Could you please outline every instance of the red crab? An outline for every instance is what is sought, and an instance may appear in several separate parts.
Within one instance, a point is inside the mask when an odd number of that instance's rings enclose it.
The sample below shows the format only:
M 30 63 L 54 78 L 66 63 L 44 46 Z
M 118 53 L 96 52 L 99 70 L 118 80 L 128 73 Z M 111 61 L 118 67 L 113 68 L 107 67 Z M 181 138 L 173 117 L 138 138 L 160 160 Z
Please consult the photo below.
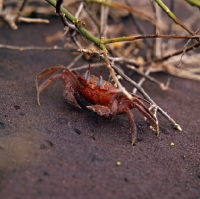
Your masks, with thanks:
M 77 102 L 75 97 L 82 97 L 93 105 L 86 107 L 101 116 L 111 119 L 114 115 L 127 114 L 130 124 L 130 128 L 132 136 L 132 144 L 134 144 L 136 139 L 137 132 L 136 131 L 136 126 L 134 121 L 134 117 L 131 111 L 132 108 L 137 108 L 150 122 L 155 129 L 159 129 L 155 118 L 149 110 L 143 103 L 148 101 L 136 95 L 132 94 L 133 100 L 129 100 L 126 96 L 119 92 L 119 90 L 113 85 L 107 81 L 103 80 L 102 76 L 102 72 L 100 72 L 100 78 L 90 74 L 90 65 L 85 74 L 79 74 L 74 71 L 70 71 L 62 65 L 56 65 L 43 71 L 36 76 L 36 80 L 37 98 L 38 103 L 40 106 L 39 98 L 39 94 L 54 81 L 59 78 L 63 81 L 63 95 L 66 100 L 71 104 L 79 108 L 81 108 Z M 38 80 L 44 77 L 50 77 L 47 79 L 38 87 Z M 51 75 L 57 71 L 60 71 L 60 73 Z M 157 132 L 158 137 L 158 131 Z

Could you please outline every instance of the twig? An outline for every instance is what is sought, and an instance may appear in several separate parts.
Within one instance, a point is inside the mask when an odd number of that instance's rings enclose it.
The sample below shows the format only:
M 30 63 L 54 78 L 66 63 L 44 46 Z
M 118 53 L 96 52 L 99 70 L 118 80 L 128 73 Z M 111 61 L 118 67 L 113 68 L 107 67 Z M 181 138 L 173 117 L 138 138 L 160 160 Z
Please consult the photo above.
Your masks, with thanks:
M 88 68 L 88 64 L 87 64 L 74 68 L 71 69 L 77 71 L 78 70 L 87 69 Z M 106 65 L 104 63 L 100 62 L 101 63 L 96 63 L 90 64 L 90 67 L 93 68 L 102 66 Z
M 146 79 L 145 78 L 144 76 L 141 80 L 140 78 L 140 81 L 138 83 L 139 86 L 143 86 L 142 85 Z M 145 75 L 148 76 L 150 72 L 150 67 L 146 70 Z M 133 91 L 134 94 L 136 94 L 137 90 L 137 88 L 134 88 Z
M 49 20 L 45 19 L 37 18 L 36 19 L 23 17 L 19 17 L 18 20 L 19 21 L 30 23 L 49 23 Z
M 117 42 L 132 41 L 148 38 L 163 38 L 184 39 L 199 39 L 200 37 L 200 35 L 186 36 L 174 35 L 176 34 L 168 35 L 156 34 L 153 34 L 149 35 L 141 35 L 135 36 L 125 37 L 127 36 L 114 38 L 104 40 L 104 41 L 101 42 L 104 44 L 115 43 Z
M 21 5 L 18 11 L 16 16 L 15 21 L 17 21 L 21 14 L 21 13 L 23 10 L 27 1 L 28 0 L 24 0 Z
M 146 79 L 158 85 L 162 90 L 166 90 L 167 88 L 163 83 L 150 76 L 149 75 L 150 70 L 151 71 L 150 67 L 149 70 L 148 68 L 145 74 L 133 66 L 129 65 L 126 65 L 128 69 L 129 68 L 133 70 Z M 141 82 L 139 85 L 141 86 Z
M 56 46 L 52 47 L 46 47 L 30 46 L 16 46 L 8 45 L 0 44 L 0 48 L 15 50 L 23 51 L 28 50 L 51 50 L 64 51 L 68 50 L 68 49 L 61 47 Z
M 92 35 L 90 32 L 85 29 L 83 24 L 70 13 L 65 9 L 61 6 L 62 2 L 62 0 L 59 0 L 56 2 L 55 0 L 46 0 L 48 3 L 55 7 L 57 2 L 57 5 L 56 11 L 57 9 L 57 13 L 61 11 L 61 9 L 63 13 L 71 23 L 75 25 L 75 27 L 79 30 L 83 37 L 88 39 L 96 45 L 101 49 L 105 51 L 107 51 L 104 44 L 101 43 L 101 40 Z
M 30 23 L 34 22 L 41 23 L 49 23 L 49 20 L 41 19 L 34 19 L 22 17 L 20 16 L 24 8 L 27 1 L 28 0 L 24 0 L 21 5 L 19 9 L 13 13 L 13 11 L 14 9 L 9 8 L 11 7 L 7 7 L 3 10 L 2 11 L 3 5 L 3 0 L 0 0 L 0 18 L 2 18 L 5 22 L 9 24 L 12 29 L 16 30 L 18 27 L 16 23 L 18 22 L 16 21 L 21 21 Z
M 88 3 L 96 3 L 110 7 L 118 9 L 126 10 L 133 13 L 136 16 L 144 20 L 146 20 L 150 22 L 150 23 L 154 23 L 154 22 L 153 18 L 149 16 L 143 12 L 140 11 L 129 6 L 126 6 L 126 5 L 115 2 L 104 1 L 100 0 L 84 0 Z
M 170 9 L 173 13 L 174 9 L 174 0 L 170 0 Z M 171 20 L 169 26 L 168 30 L 168 34 L 172 33 L 171 32 L 172 26 L 172 22 Z
M 147 94 L 143 89 L 143 88 L 138 85 L 137 83 L 132 80 L 127 76 L 119 69 L 114 65 L 112 65 L 112 66 L 118 74 L 120 74 L 123 78 L 125 80 L 138 89 L 138 91 L 142 94 L 145 99 L 146 99 L 154 105 L 161 114 L 167 119 L 168 119 L 168 121 L 172 123 L 177 130 L 182 131 L 182 129 L 179 124 L 176 123 L 162 108 L 157 105 L 156 104 Z
M 190 5 L 195 6 L 200 8 L 200 4 L 199 0 L 184 0 L 187 1 Z
M 84 7 L 84 3 L 82 2 L 81 2 L 77 11 L 75 15 L 76 19 L 77 17 L 78 19 L 81 12 Z
M 167 55 L 160 58 L 157 58 L 151 61 L 141 65 L 146 66 L 147 66 L 153 63 L 163 62 L 164 61 L 170 58 L 171 57 L 178 55 L 179 55 L 185 51 L 186 52 L 191 51 L 189 50 L 194 50 L 196 48 L 200 46 L 200 42 L 196 42 L 196 43 L 190 46 L 184 50 L 185 49 L 178 50 L 173 53 L 171 53 Z
M 101 9 L 100 24 L 100 36 L 103 37 L 105 35 L 107 27 L 107 20 L 109 11 L 109 7 L 105 7 L 104 5 L 101 5 Z M 109 2 L 110 2 L 110 0 L 106 1 Z
M 164 64 L 162 70 L 163 71 L 175 76 L 177 76 L 183 78 L 191 79 L 200 81 L 200 75 L 198 74 L 194 74 L 194 72 L 192 71 L 184 70 L 180 68 L 176 68 L 174 65 L 170 64 Z
M 93 20 L 94 24 L 95 23 L 99 30 L 100 32 L 100 24 L 98 20 L 97 20 L 95 16 L 85 5 L 84 3 L 85 12 L 86 11 L 89 16 L 89 18 Z
M 131 18 L 133 21 L 138 31 L 141 35 L 145 35 L 146 33 L 141 24 L 142 23 L 139 23 L 135 16 L 131 13 Z M 144 42 L 149 49 L 151 46 L 148 40 L 146 39 L 144 39 Z M 126 0 L 127 5 L 130 6 L 131 6 L 128 0 Z
M 155 4 L 155 2 L 150 3 L 152 4 L 152 7 L 154 11 L 154 15 L 156 23 L 155 22 L 154 30 L 155 32 L 160 34 L 162 33 L 159 27 L 159 26 L 160 23 L 158 22 L 162 21 L 162 17 L 160 9 L 158 9 L 158 8 Z M 162 47 L 161 45 L 162 43 L 162 39 L 156 40 L 158 39 L 154 39 L 153 42 L 153 52 L 154 52 L 153 56 L 156 57 L 160 57 L 162 54 L 162 49 L 161 51 Z
M 80 54 L 76 56 L 73 60 L 73 62 L 72 60 L 68 66 L 65 67 L 69 69 L 73 67 L 73 66 L 83 55 L 83 53 L 80 53 Z
M 158 5 L 162 8 L 165 13 L 166 11 L 166 13 L 175 23 L 179 25 L 188 32 L 192 35 L 196 35 L 194 34 L 196 33 L 191 30 L 180 21 L 170 10 L 162 1 L 163 0 L 155 0 Z
M 121 84 L 116 76 L 112 66 L 111 65 L 111 64 L 106 53 L 104 52 L 103 51 L 104 59 L 105 63 L 110 72 L 111 75 L 114 81 L 117 85 L 119 89 L 123 94 L 127 96 L 128 99 L 133 100 L 133 98 L 131 94 L 126 91 L 126 90 Z
M 110 57 L 109 55 L 109 59 L 114 62 L 124 62 L 128 64 L 130 64 L 137 67 L 138 68 L 141 66 L 139 65 L 141 64 L 137 63 L 138 62 L 134 59 L 123 57 Z
M 184 55 L 186 51 L 188 44 L 190 43 L 191 39 L 189 39 L 185 45 L 184 45 L 182 54 L 179 62 L 178 67 L 182 66 L 181 65 L 181 62 L 182 58 Z M 200 30 L 200 27 L 195 33 L 197 34 Z

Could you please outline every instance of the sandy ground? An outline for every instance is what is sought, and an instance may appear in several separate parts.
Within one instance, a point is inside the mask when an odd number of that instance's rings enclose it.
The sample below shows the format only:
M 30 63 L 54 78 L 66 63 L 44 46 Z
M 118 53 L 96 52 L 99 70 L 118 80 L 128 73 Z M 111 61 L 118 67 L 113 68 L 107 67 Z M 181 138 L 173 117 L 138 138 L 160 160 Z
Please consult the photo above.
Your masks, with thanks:
M 138 112 L 134 109 L 138 131 L 138 140 L 135 146 L 131 146 L 128 121 L 125 115 L 115 117 L 112 121 L 100 117 L 85 108 L 84 102 L 81 102 L 82 111 L 69 105 L 62 96 L 62 84 L 58 81 L 41 94 L 41 106 L 37 106 L 35 84 L 35 76 L 44 69 L 58 63 L 68 65 L 73 58 L 70 52 L 54 51 L 16 51 L 0 48 L 0 182 L 0 199 L 30 199 L 57 198 L 86 199 L 108 198 L 175 199 L 196 199 L 200 198 L 200 97 L 199 82 L 178 78 L 161 73 L 157 73 L 153 76 L 165 83 L 170 76 L 171 80 L 170 86 L 172 90 L 162 91 L 154 84 L 146 82 L 144 88 L 152 98 L 180 124 L 183 129 L 182 133 L 176 130 L 159 114 L 161 134 L 159 140 L 149 128 L 149 125 Z M 51 25 L 37 24 L 20 24 L 18 31 L 13 31 L 8 27 L 1 28 L 0 35 L 0 43 L 5 44 L 24 46 L 47 46 L 43 39 L 45 35 L 54 34 L 62 25 L 58 19 L 52 18 Z M 172 141 L 175 146 L 169 146 Z M 119 160 L 121 165 L 117 166 Z M 128 90 L 131 87 L 127 85 Z

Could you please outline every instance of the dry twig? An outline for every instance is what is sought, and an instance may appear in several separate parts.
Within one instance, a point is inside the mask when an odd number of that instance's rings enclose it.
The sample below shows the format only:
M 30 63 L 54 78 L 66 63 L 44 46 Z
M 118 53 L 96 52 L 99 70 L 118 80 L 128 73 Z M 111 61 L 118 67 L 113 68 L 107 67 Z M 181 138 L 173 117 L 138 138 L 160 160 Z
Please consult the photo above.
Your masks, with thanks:
M 8 24 L 9 24 L 12 29 L 15 30 L 18 28 L 17 23 L 18 22 L 20 21 L 28 23 L 49 23 L 49 20 L 45 19 L 39 19 L 41 18 L 34 19 L 20 16 L 25 7 L 27 0 L 23 0 L 22 4 L 16 9 L 17 8 L 5 7 L 4 11 L 3 9 L 3 0 L 1 0 L 0 3 L 0 18 Z

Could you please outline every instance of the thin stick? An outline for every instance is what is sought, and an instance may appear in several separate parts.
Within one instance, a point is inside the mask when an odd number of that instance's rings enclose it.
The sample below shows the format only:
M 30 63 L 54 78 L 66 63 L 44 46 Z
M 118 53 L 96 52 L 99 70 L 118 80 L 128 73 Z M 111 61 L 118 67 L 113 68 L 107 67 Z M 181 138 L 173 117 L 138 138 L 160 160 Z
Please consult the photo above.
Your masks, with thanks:
M 144 73 L 137 69 L 133 66 L 129 65 L 126 65 L 128 69 L 129 68 L 133 70 L 146 79 L 154 83 L 159 86 L 162 90 L 166 90 L 167 89 L 165 85 L 161 82 L 150 76 L 149 75 L 150 70 L 151 71 L 150 67 L 146 72 L 148 73 Z M 140 83 L 139 85 L 141 85 Z
M 101 42 L 104 44 L 115 43 L 117 42 L 132 41 L 148 38 L 165 38 L 182 39 L 199 39 L 200 37 L 200 35 L 186 36 L 174 35 L 176 34 L 168 35 L 156 34 L 153 34 L 149 35 L 144 35 L 132 36 L 126 37 L 126 36 L 114 38 L 104 40 L 104 41 Z
M 46 47 L 30 46 L 16 46 L 8 45 L 0 44 L 0 48 L 15 50 L 25 51 L 26 50 L 51 50 L 64 51 L 68 50 L 68 49 L 61 47 L 56 46 L 52 47 Z
M 116 76 L 112 66 L 111 65 L 111 64 L 106 53 L 104 52 L 103 51 L 104 59 L 105 63 L 110 72 L 111 75 L 114 81 L 117 85 L 119 89 L 123 94 L 127 96 L 128 99 L 133 100 L 133 99 L 132 95 L 128 92 L 126 90 L 121 84 Z
M 200 2 L 196 0 L 184 0 L 187 1 L 190 5 L 195 6 L 200 8 Z
M 76 18 L 79 18 L 79 16 L 84 6 L 84 4 L 85 3 L 81 2 L 75 15 Z
M 146 79 L 145 78 L 144 76 L 138 83 L 139 86 L 143 86 L 142 85 Z M 144 75 L 148 77 L 150 72 L 150 66 L 146 71 Z M 134 88 L 133 91 L 134 94 L 136 94 L 137 90 L 137 88 Z
M 72 60 L 68 66 L 65 67 L 69 69 L 73 67 L 73 66 L 83 55 L 83 53 L 80 53 L 80 54 L 76 56 L 73 60 L 73 62 Z
M 126 10 L 133 13 L 133 14 L 139 18 L 141 18 L 141 19 L 149 21 L 150 23 L 154 23 L 154 21 L 152 17 L 146 14 L 145 13 L 126 5 L 115 2 L 104 1 L 102 0 L 84 0 L 88 3 L 99 3 L 99 4 L 114 8 L 119 9 Z
M 137 83 L 132 80 L 122 72 L 120 71 L 122 70 L 118 69 L 115 65 L 112 65 L 112 66 L 118 74 L 120 74 L 123 78 L 125 80 L 138 89 L 138 91 L 142 94 L 144 98 L 148 100 L 148 101 L 152 103 L 152 105 L 156 106 L 158 111 L 167 119 L 168 119 L 168 121 L 172 123 L 177 130 L 182 131 L 182 129 L 179 124 L 176 123 L 162 108 L 157 105 L 156 104 L 147 94 L 143 89 L 143 88 L 138 85 Z
M 105 7 L 104 5 L 101 5 L 101 10 L 100 25 L 100 35 L 101 37 L 105 35 L 107 27 L 107 20 L 109 11 L 109 7 Z M 107 1 L 110 2 L 110 0 Z
M 186 51 L 188 44 L 190 43 L 191 39 L 189 39 L 185 45 L 184 45 L 182 54 L 179 62 L 178 67 L 182 66 L 181 65 L 181 62 L 182 58 L 184 55 Z M 200 27 L 195 33 L 197 34 L 200 30 Z
M 185 49 L 183 49 L 176 51 L 173 53 L 171 53 L 167 55 L 160 58 L 157 58 L 151 61 L 141 65 L 145 66 L 149 65 L 153 63 L 162 62 L 170 58 L 171 57 L 178 55 L 179 55 L 185 51 L 186 52 L 191 51 L 189 50 L 194 50 L 196 48 L 200 46 L 200 42 L 198 42 L 194 44 Z
M 94 14 L 85 6 L 85 5 L 84 3 L 84 8 L 87 13 L 89 16 L 93 21 L 95 23 L 99 30 L 100 32 L 100 23 L 99 22 L 96 18 Z
M 107 51 L 107 49 L 106 49 L 104 44 L 101 43 L 101 40 L 92 35 L 89 31 L 87 31 L 81 23 L 82 22 L 77 19 L 69 12 L 61 6 L 62 2 L 62 0 L 58 0 L 57 2 L 54 0 L 46 0 L 48 3 L 55 7 L 56 7 L 56 11 L 57 13 L 61 13 L 61 9 L 64 15 L 63 16 L 65 15 L 70 22 L 75 25 L 75 27 L 79 30 L 83 37 L 88 39 L 100 48 L 105 51 Z M 65 21 L 64 19 L 63 22 Z
M 48 23 L 46 24 L 50 23 L 49 20 L 45 19 L 35 18 L 37 19 L 23 17 L 19 17 L 18 20 L 19 21 L 30 23 Z
M 131 20 L 132 18 L 134 25 L 135 23 L 136 28 L 141 35 L 145 35 L 146 34 L 145 30 L 142 26 L 140 22 L 138 22 L 138 21 L 134 15 L 133 14 L 132 12 L 131 15 Z M 144 43 L 149 49 L 151 46 L 148 40 L 146 39 L 144 39 Z M 131 6 L 128 0 L 125 0 L 128 6 Z
M 191 30 L 180 21 L 170 10 L 162 1 L 163 0 L 155 0 L 158 5 L 162 8 L 165 13 L 166 11 L 166 13 L 175 23 L 179 25 L 188 32 L 192 35 L 196 35 L 194 34 L 196 33 Z
M 170 0 L 170 9 L 173 13 L 174 9 L 174 0 Z M 171 20 L 169 26 L 168 30 L 168 34 L 170 34 L 172 29 L 172 22 Z
M 16 22 L 19 17 L 20 17 L 21 13 L 23 10 L 27 1 L 28 0 L 24 0 L 21 5 L 18 11 L 15 19 Z
M 155 32 L 160 34 L 162 33 L 160 27 L 159 29 L 159 25 L 162 20 L 161 10 L 159 9 L 158 8 L 155 4 L 155 2 L 152 2 L 152 7 L 154 11 L 155 20 L 156 22 L 154 28 Z M 162 49 L 161 51 L 162 47 L 161 45 L 162 43 L 162 38 L 158 40 L 156 39 L 154 39 L 153 44 L 153 56 L 156 57 L 160 57 L 162 54 Z
M 97 63 L 90 64 L 90 66 L 91 68 L 103 66 L 105 66 L 105 64 L 101 62 Z M 87 64 L 74 68 L 71 69 L 74 70 L 76 71 L 77 70 L 87 69 L 88 68 L 88 64 Z

